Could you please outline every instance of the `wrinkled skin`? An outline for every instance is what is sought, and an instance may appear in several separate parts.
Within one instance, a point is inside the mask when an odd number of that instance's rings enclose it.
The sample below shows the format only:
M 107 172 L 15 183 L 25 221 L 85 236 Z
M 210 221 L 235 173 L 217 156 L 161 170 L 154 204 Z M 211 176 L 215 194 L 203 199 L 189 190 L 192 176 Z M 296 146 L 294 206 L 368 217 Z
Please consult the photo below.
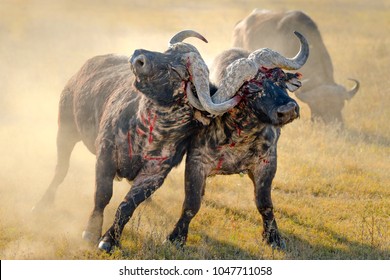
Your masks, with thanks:
M 170 170 L 181 162 L 189 142 L 189 138 L 201 125 L 194 117 L 194 109 L 189 103 L 185 93 L 185 88 L 189 82 L 187 53 L 194 53 L 200 57 L 195 48 L 184 43 L 172 45 L 166 52 L 162 53 L 143 50 L 136 50 L 129 61 L 128 57 L 113 55 L 98 56 L 90 59 L 68 83 L 61 95 L 59 115 L 59 126 L 57 138 L 58 159 L 55 175 L 48 189 L 35 208 L 36 211 L 43 209 L 53 202 L 58 185 L 62 182 L 68 170 L 70 155 L 76 143 L 82 141 L 92 153 L 96 154 L 96 189 L 93 209 L 82 237 L 96 245 L 100 239 L 99 248 L 108 252 L 115 246 L 119 245 L 120 237 L 125 225 L 131 217 L 136 207 L 160 187 Z M 118 208 L 112 225 L 102 237 L 103 213 L 113 194 L 113 178 L 124 178 L 133 182 L 130 190 Z
M 300 74 L 287 74 L 277 68 L 268 70 L 261 69 L 257 78 L 243 85 L 239 93 L 243 98 L 238 106 L 212 120 L 210 125 L 199 130 L 192 139 L 187 154 L 185 172 L 185 199 L 182 210 L 181 216 L 168 238 L 172 242 L 184 245 L 186 241 L 190 222 L 200 209 L 202 196 L 205 191 L 207 177 L 217 175 L 247 173 L 253 182 L 256 206 L 263 219 L 263 237 L 268 244 L 280 248 L 284 248 L 284 242 L 280 236 L 274 215 L 271 194 L 271 184 L 277 170 L 277 142 L 280 135 L 280 127 L 296 119 L 299 115 L 299 108 L 297 103 L 288 96 L 286 89 L 290 81 L 295 83 Z M 246 57 L 245 53 L 240 54 L 238 50 L 233 50 L 225 55 L 231 59 L 226 59 L 213 71 L 223 71 L 231 60 L 241 56 Z
M 310 56 L 307 62 L 300 70 L 303 75 L 304 84 L 302 88 L 296 92 L 297 98 L 309 106 L 312 120 L 316 119 L 321 120 L 326 123 L 338 122 L 343 123 L 342 113 L 345 103 L 355 95 L 359 88 L 359 83 L 355 80 L 355 85 L 352 89 L 348 90 L 342 86 L 337 84 L 334 79 L 334 72 L 331 58 L 322 39 L 319 29 L 313 20 L 306 14 L 300 11 L 274 12 L 256 9 L 250 14 L 236 25 L 233 32 L 233 46 L 242 48 L 249 51 L 252 51 L 262 47 L 268 47 L 288 56 L 297 52 L 298 46 L 292 35 L 295 30 L 300 32 L 306 37 L 310 44 Z

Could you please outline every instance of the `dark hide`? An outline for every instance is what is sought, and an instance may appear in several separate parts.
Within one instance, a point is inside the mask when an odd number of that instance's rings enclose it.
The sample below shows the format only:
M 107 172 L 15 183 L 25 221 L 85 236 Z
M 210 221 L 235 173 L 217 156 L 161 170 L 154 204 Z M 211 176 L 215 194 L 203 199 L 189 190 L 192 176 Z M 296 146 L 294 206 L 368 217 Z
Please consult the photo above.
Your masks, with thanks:
M 218 174 L 229 174 L 248 173 L 254 184 L 256 206 L 262 216 L 264 231 L 263 236 L 268 243 L 279 247 L 284 247 L 279 234 L 273 212 L 273 207 L 271 197 L 271 184 L 277 168 L 277 143 L 280 133 L 280 129 L 283 125 L 292 121 L 299 116 L 299 108 L 297 103 L 286 94 L 286 83 L 297 78 L 300 74 L 286 74 L 281 69 L 275 68 L 273 69 L 260 69 L 256 78 L 244 84 L 238 94 L 242 95 L 242 100 L 239 105 L 223 115 L 212 120 L 209 126 L 201 128 L 192 139 L 187 155 L 185 173 L 185 199 L 182 210 L 182 214 L 173 231 L 168 238 L 172 242 L 185 243 L 188 232 L 189 224 L 200 208 L 202 196 L 205 190 L 206 178 Z M 219 65 L 220 69 L 225 69 L 229 59 Z
M 181 162 L 187 148 L 190 136 L 201 126 L 194 118 L 194 111 L 185 94 L 185 87 L 190 77 L 186 68 L 187 60 L 183 59 L 183 55 L 195 49 L 178 44 L 162 53 L 139 50 L 135 51 L 130 61 L 128 57 L 113 55 L 98 56 L 88 60 L 78 73 L 69 81 L 62 93 L 59 107 L 59 126 L 57 139 L 58 159 L 55 175 L 48 189 L 35 209 L 40 209 L 53 202 L 58 185 L 63 181 L 68 169 L 70 155 L 76 142 L 82 141 L 92 153 L 96 154 L 96 188 L 94 208 L 82 237 L 96 244 L 101 237 L 99 248 L 109 252 L 113 246 L 118 245 L 123 228 L 132 215 L 136 207 L 160 187 L 170 170 Z M 113 181 L 115 177 L 124 178 L 133 182 L 132 187 L 118 208 L 113 224 L 101 238 L 104 209 L 111 199 L 113 191 Z

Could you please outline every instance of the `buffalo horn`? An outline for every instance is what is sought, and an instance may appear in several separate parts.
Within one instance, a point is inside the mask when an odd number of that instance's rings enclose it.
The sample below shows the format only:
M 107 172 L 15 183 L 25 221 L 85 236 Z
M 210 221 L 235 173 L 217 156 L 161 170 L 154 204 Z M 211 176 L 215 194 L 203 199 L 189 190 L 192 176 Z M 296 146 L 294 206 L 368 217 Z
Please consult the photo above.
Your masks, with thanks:
M 201 111 L 206 111 L 200 102 L 193 93 L 191 89 L 191 85 L 189 84 L 187 84 L 186 87 L 186 93 L 189 103 L 195 108 Z
M 209 72 L 207 66 L 198 52 L 194 46 L 193 49 L 184 55 L 184 59 L 188 70 L 192 78 L 192 83 L 194 84 L 195 88 L 198 93 L 205 90 L 206 87 L 209 93 L 209 77 L 208 79 Z M 186 39 L 192 37 L 198 38 L 207 43 L 209 42 L 203 36 L 197 32 L 192 30 L 184 30 L 179 32 L 170 39 L 169 44 L 170 49 L 174 45 L 182 42 Z M 191 89 L 191 85 L 188 83 L 186 86 L 186 92 L 189 103 L 195 108 L 203 111 L 205 110 L 199 100 L 196 98 Z
M 360 85 L 359 81 L 350 78 L 349 80 L 354 81 L 355 83 L 355 85 L 351 90 L 347 91 L 346 95 L 346 99 L 349 100 L 356 94 L 359 89 Z
M 302 67 L 305 63 L 309 54 L 309 46 L 307 40 L 300 33 L 295 31 L 294 34 L 299 38 L 301 45 L 298 54 L 293 58 L 286 58 L 277 52 L 267 48 L 260 49 L 253 52 L 249 55 L 247 59 L 244 58 L 236 60 L 229 65 L 226 69 L 226 76 L 220 81 L 219 89 L 213 97 L 213 102 L 218 103 L 225 102 L 235 95 L 244 82 L 254 78 L 257 72 L 260 67 L 272 68 L 277 67 L 289 70 L 296 70 Z M 204 105 L 201 100 L 202 105 Z
M 257 50 L 251 53 L 248 58 L 251 60 L 255 61 L 256 64 L 267 68 L 271 68 L 278 67 L 287 70 L 296 70 L 302 67 L 305 63 L 309 55 L 309 46 L 307 41 L 303 35 L 296 31 L 294 33 L 300 41 L 300 49 L 298 53 L 295 57 L 291 58 L 286 58 L 277 52 L 267 48 Z
M 191 52 L 186 54 L 187 62 L 187 67 L 192 79 L 192 83 L 194 84 L 200 103 L 195 103 L 191 102 L 194 96 L 189 87 L 187 90 L 187 95 L 191 104 L 196 108 L 202 106 L 202 109 L 210 113 L 215 115 L 219 115 L 224 113 L 239 103 L 240 97 L 237 96 L 227 101 L 217 104 L 215 104 L 211 98 L 210 94 L 209 83 L 209 72 L 207 66 L 198 53 Z
M 191 37 L 195 37 L 200 39 L 205 42 L 208 43 L 207 39 L 205 39 L 202 35 L 195 31 L 191 30 L 184 30 L 180 32 L 179 32 L 171 38 L 169 42 L 169 46 L 171 46 L 177 43 L 179 43 L 181 42 L 187 38 Z

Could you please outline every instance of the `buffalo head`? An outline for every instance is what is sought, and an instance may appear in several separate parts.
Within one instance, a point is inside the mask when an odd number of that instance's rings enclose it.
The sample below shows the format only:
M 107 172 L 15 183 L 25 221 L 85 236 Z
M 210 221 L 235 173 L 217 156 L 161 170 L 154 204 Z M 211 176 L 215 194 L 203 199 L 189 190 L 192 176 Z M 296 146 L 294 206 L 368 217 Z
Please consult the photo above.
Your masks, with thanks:
M 356 80 L 350 79 L 356 83 L 353 88 L 349 90 L 342 86 L 334 83 L 330 84 L 323 84 L 316 87 L 312 89 L 304 91 L 299 91 L 295 93 L 298 99 L 305 103 L 310 107 L 312 120 L 319 119 L 326 123 L 336 122 L 343 123 L 342 112 L 345 102 L 351 99 L 355 95 L 359 88 L 360 83 Z
M 281 126 L 293 121 L 295 119 L 299 117 L 299 107 L 296 101 L 288 96 L 287 89 L 293 91 L 299 88 L 301 84 L 299 80 L 300 74 L 285 73 L 279 68 L 275 68 L 269 69 L 265 68 L 261 68 L 255 78 L 243 85 L 239 92 L 239 93 L 243 98 L 243 102 L 239 105 L 242 110 L 250 110 L 258 118 L 261 123 L 265 123 L 277 126 Z
M 235 106 L 239 103 L 244 95 L 237 94 L 242 86 L 249 81 L 255 84 L 258 78 L 261 88 L 256 91 L 260 94 L 257 99 L 258 102 L 252 102 L 255 111 L 261 112 L 263 119 L 267 114 L 268 122 L 274 123 L 278 125 L 286 123 L 298 117 L 299 111 L 297 103 L 288 96 L 285 88 L 297 89 L 301 84 L 296 77 L 291 77 L 292 82 L 288 82 L 288 79 L 281 84 L 281 77 L 266 78 L 267 75 L 274 75 L 274 74 L 264 72 L 266 68 L 280 68 L 290 70 L 296 70 L 302 67 L 305 63 L 309 54 L 309 46 L 305 38 L 299 33 L 295 31 L 295 34 L 301 42 L 301 46 L 297 55 L 292 58 L 286 58 L 274 51 L 269 49 L 260 49 L 253 52 L 246 57 L 238 58 L 245 53 L 234 49 L 229 53 L 224 53 L 235 59 L 227 65 L 219 65 L 223 68 L 217 70 L 221 79 L 217 81 L 218 89 L 214 95 L 210 96 L 208 88 L 208 84 L 197 90 L 199 101 L 194 103 L 198 109 L 203 110 L 215 115 L 221 115 Z M 281 69 L 276 75 L 286 75 Z M 189 97 L 194 95 L 190 90 L 186 92 Z M 273 110 L 279 106 L 284 106 L 279 108 L 279 112 Z M 258 75 L 263 75 L 260 79 Z M 287 99 L 289 101 L 284 104 Z M 268 108 L 263 107 L 268 105 Z
M 136 50 L 129 60 L 131 68 L 135 76 L 134 84 L 137 89 L 160 106 L 169 106 L 185 95 L 184 90 L 192 75 L 196 75 L 198 82 L 194 85 L 197 92 L 200 84 L 208 83 L 208 68 L 195 47 L 187 43 L 181 42 L 188 37 L 195 37 L 207 42 L 205 38 L 197 32 L 189 30 L 178 32 L 170 41 L 168 50 L 163 53 L 144 50 L 142 49 Z M 203 81 L 207 78 L 207 82 Z

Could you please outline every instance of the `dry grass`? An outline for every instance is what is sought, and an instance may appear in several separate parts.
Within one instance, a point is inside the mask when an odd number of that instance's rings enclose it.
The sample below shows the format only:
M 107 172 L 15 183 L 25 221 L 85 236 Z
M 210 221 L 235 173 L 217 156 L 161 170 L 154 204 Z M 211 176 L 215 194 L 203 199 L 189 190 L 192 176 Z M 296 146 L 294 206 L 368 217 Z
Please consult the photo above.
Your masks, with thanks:
M 147 7 L 140 1 L 63 1 L 15 1 L 1 0 L 0 21 L 1 55 L 0 74 L 0 140 L 0 259 L 297 259 L 390 259 L 390 177 L 389 173 L 390 137 L 390 83 L 388 79 L 390 55 L 390 6 L 384 1 L 306 1 L 209 1 L 184 2 L 175 0 L 154 1 Z M 92 206 L 94 186 L 94 158 L 80 143 L 74 151 L 68 176 L 59 190 L 55 207 L 48 216 L 37 219 L 31 216 L 30 209 L 39 198 L 50 180 L 54 170 L 57 105 L 60 91 L 70 76 L 91 56 L 112 52 L 130 54 L 137 48 L 164 51 L 169 37 L 179 30 L 190 28 L 199 31 L 209 39 L 209 44 L 191 40 L 198 48 L 209 63 L 216 54 L 230 46 L 233 25 L 256 7 L 274 9 L 302 9 L 312 16 L 318 24 L 333 59 L 336 81 L 347 84 L 346 78 L 353 77 L 361 80 L 361 89 L 355 98 L 349 102 L 343 112 L 346 122 L 346 129 L 340 132 L 336 127 L 310 122 L 308 108 L 302 104 L 303 115 L 301 119 L 285 127 L 279 145 L 279 165 L 274 183 L 273 198 L 280 230 L 287 240 L 288 248 L 285 252 L 274 251 L 263 243 L 261 236 L 261 221 L 253 202 L 253 189 L 247 177 L 233 176 L 220 176 L 209 179 L 202 209 L 191 225 L 188 244 L 183 251 L 163 242 L 179 215 L 183 196 L 183 165 L 173 171 L 151 202 L 140 206 L 126 228 L 123 237 L 123 248 L 110 255 L 100 253 L 84 244 L 80 237 Z M 115 184 L 114 197 L 106 210 L 105 228 L 111 223 L 114 211 L 129 187 L 125 182 Z

